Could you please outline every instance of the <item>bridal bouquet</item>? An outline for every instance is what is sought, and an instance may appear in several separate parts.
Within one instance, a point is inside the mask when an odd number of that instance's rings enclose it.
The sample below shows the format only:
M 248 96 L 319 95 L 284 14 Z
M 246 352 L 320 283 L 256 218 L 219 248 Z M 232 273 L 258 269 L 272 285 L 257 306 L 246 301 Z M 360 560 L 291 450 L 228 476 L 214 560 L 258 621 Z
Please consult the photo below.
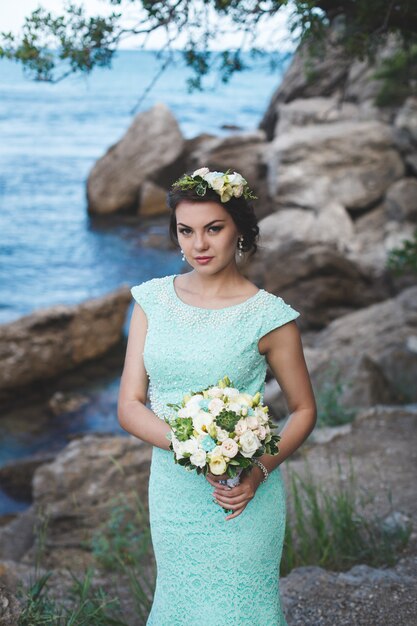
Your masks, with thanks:
M 229 478 L 219 482 L 231 487 L 239 484 L 241 471 L 253 467 L 252 458 L 267 454 L 275 455 L 279 453 L 278 444 L 281 437 L 271 432 L 274 427 L 268 413 L 268 406 L 260 404 L 261 396 L 259 392 L 252 396 L 237 389 L 226 375 L 217 385 L 184 395 L 181 404 L 166 404 L 174 409 L 176 414 L 174 418 L 164 418 L 172 428 L 166 437 L 171 441 L 170 448 L 174 453 L 174 462 L 183 466 L 189 471 L 195 470 L 198 474 L 210 472 L 215 475 L 227 474 Z

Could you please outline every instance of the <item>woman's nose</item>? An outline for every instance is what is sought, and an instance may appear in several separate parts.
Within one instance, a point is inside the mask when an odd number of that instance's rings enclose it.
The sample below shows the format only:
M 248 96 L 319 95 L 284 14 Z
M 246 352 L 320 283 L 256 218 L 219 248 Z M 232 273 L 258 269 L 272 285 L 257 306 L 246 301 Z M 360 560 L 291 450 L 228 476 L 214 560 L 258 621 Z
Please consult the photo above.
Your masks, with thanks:
M 203 250 L 207 248 L 207 245 L 206 240 L 204 235 L 198 235 L 197 233 L 195 240 L 195 248 L 198 250 Z

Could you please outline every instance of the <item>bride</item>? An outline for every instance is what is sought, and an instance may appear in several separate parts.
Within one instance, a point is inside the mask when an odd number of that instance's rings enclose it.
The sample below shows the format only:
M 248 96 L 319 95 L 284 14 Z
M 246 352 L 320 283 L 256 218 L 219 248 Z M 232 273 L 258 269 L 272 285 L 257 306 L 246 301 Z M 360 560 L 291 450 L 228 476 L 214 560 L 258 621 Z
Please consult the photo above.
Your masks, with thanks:
M 191 268 L 189 272 L 150 279 L 130 288 L 135 304 L 131 319 L 124 366 L 121 378 L 118 405 L 118 420 L 127 432 L 153 446 L 148 490 L 150 529 L 157 567 L 156 588 L 146 626 L 286 626 L 279 592 L 279 573 L 286 523 L 286 493 L 280 466 L 304 442 L 316 424 L 316 404 L 304 357 L 300 334 L 295 320 L 300 314 L 280 297 L 256 286 L 240 272 L 236 257 L 246 252 L 255 255 L 259 231 L 252 201 L 256 199 L 244 178 L 238 173 L 210 172 L 207 167 L 183 176 L 172 185 L 167 199 L 171 212 L 170 235 Z M 173 416 L 171 405 L 180 402 L 184 394 L 208 387 L 227 375 L 237 388 L 251 394 L 264 393 L 266 370 L 268 365 L 284 393 L 290 415 L 280 433 L 279 454 L 258 456 L 250 470 L 242 473 L 240 483 L 231 488 L 220 482 L 228 476 L 210 471 L 206 475 L 189 472 L 174 462 L 168 435 L 172 429 L 166 419 Z M 225 515 L 224 508 L 233 512 Z

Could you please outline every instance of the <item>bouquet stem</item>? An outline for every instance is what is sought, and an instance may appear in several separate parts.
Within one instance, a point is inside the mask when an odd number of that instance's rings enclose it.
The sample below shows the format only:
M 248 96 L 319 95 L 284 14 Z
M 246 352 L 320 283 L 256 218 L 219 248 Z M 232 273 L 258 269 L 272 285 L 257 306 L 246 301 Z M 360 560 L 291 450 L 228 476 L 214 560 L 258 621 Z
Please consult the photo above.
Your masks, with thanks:
M 232 478 L 218 480 L 219 484 L 221 484 L 231 488 L 237 486 L 240 482 L 240 477 L 242 472 L 244 468 L 239 468 L 238 467 L 236 476 Z M 233 513 L 233 510 L 222 507 L 225 512 L 229 514 L 229 513 Z

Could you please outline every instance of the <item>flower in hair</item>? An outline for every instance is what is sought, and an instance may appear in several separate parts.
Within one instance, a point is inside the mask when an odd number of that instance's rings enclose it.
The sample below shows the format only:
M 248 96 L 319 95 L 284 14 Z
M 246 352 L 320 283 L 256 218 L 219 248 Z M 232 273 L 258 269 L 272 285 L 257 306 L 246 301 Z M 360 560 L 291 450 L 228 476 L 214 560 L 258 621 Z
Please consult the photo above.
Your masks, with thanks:
M 250 189 L 246 180 L 237 172 L 230 173 L 230 169 L 225 172 L 210 171 L 208 167 L 204 167 L 194 171 L 191 175 L 185 174 L 172 185 L 175 187 L 184 190 L 194 189 L 199 196 L 204 196 L 209 187 L 219 194 L 222 202 L 227 202 L 233 197 L 237 198 L 242 196 L 246 199 L 258 199 Z

